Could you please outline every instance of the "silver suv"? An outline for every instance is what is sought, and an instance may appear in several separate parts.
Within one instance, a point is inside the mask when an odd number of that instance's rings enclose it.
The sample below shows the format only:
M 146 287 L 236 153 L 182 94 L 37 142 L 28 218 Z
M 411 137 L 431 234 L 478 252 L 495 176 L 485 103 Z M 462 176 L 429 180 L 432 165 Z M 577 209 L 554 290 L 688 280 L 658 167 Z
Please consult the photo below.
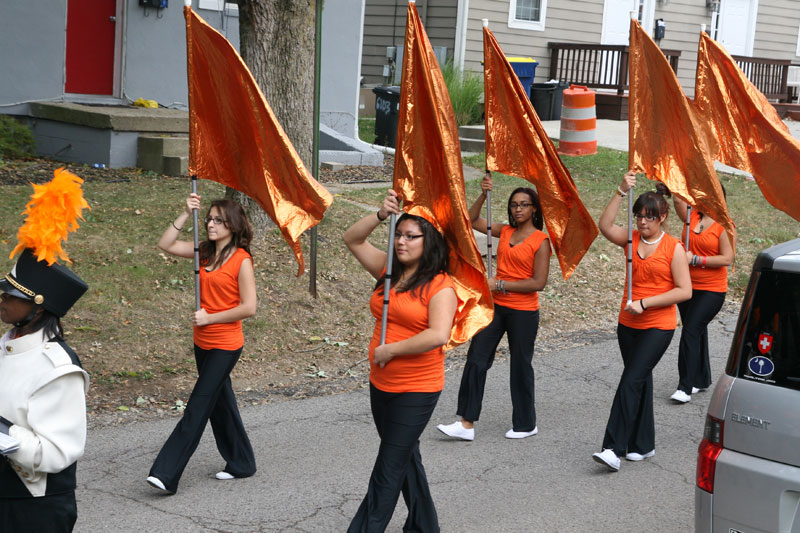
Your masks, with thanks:
M 757 257 L 739 316 L 725 371 L 718 381 L 709 405 L 703 439 L 698 448 L 695 495 L 695 528 L 697 532 L 749 533 L 762 532 L 800 532 L 800 238 L 764 250 Z

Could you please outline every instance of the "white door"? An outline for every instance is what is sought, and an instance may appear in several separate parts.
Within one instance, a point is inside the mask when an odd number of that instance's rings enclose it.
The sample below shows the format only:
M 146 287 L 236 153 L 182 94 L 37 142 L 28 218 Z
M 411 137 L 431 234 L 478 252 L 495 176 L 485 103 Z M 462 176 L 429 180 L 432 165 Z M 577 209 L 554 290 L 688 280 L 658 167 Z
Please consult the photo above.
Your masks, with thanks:
M 601 44 L 620 44 L 625 45 L 629 44 L 629 38 L 631 11 L 636 11 L 637 19 L 647 33 L 652 34 L 654 15 L 654 0 L 605 0 L 601 36 Z
M 754 39 L 756 17 L 758 0 L 722 0 L 719 18 L 719 41 L 731 55 L 752 56 Z

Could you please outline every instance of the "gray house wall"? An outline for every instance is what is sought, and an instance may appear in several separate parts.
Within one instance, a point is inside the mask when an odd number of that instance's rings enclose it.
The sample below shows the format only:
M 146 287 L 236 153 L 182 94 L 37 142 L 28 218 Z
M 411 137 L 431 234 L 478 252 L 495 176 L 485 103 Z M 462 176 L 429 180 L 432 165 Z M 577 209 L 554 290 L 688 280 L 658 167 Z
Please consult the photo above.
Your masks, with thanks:
M 4 74 L 0 84 L 0 112 L 17 109 L 24 113 L 26 102 L 64 99 L 67 0 L 3 0 L 0 4 L 0 71 Z M 121 59 L 122 93 L 113 96 L 135 100 L 140 97 L 156 100 L 163 105 L 186 106 L 187 100 L 185 26 L 181 1 L 174 1 L 157 16 L 156 9 L 148 8 L 148 17 L 136 0 L 116 0 L 125 3 L 125 12 L 119 24 L 123 24 L 123 45 Z M 222 17 L 220 12 L 197 9 L 198 13 L 210 24 L 222 32 L 238 48 L 239 37 L 238 16 Z
M 386 46 L 403 46 L 408 2 L 404 0 L 366 0 L 364 16 L 364 31 L 362 51 L 361 73 L 365 84 L 379 84 L 384 82 L 383 65 L 387 64 Z M 417 9 L 432 46 L 446 46 L 448 58 L 452 58 L 454 48 L 458 0 L 417 0 Z
M 470 0 L 465 55 L 465 69 L 482 72 L 483 45 L 481 19 L 489 18 L 489 26 L 507 56 L 529 56 L 539 61 L 534 82 L 547 82 L 550 63 L 547 42 L 574 42 L 599 43 L 601 39 L 604 0 L 548 0 L 544 32 L 508 28 L 509 0 Z M 697 51 L 701 24 L 711 25 L 711 14 L 707 11 L 705 0 L 671 0 L 667 3 L 656 2 L 654 19 L 664 19 L 666 26 L 666 35 L 660 44 L 662 48 L 681 50 L 678 78 L 685 91 L 691 95 L 694 90 Z M 759 0 L 753 56 L 797 61 L 798 31 L 800 24 L 800 11 L 797 7 L 797 0 Z

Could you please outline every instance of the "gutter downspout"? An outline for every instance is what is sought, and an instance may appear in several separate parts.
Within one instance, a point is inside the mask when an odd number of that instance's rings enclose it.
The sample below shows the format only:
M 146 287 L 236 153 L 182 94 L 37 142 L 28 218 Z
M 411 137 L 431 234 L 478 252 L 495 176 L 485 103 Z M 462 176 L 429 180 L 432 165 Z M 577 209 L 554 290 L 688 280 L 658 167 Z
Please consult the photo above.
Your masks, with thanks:
M 453 61 L 455 67 L 463 72 L 464 67 L 467 29 L 469 17 L 469 0 L 459 0 L 458 2 Z

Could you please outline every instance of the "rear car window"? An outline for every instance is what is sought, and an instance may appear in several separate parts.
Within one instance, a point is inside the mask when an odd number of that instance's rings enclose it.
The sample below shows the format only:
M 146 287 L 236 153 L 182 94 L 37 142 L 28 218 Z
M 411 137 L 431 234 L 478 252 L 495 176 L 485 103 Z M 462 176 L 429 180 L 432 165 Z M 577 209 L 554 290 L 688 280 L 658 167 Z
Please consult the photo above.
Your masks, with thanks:
M 777 386 L 800 390 L 800 274 L 775 271 L 763 271 L 753 276 L 745 300 L 744 308 L 748 309 L 747 315 L 739 326 L 731 351 L 726 372 L 733 376 Z

